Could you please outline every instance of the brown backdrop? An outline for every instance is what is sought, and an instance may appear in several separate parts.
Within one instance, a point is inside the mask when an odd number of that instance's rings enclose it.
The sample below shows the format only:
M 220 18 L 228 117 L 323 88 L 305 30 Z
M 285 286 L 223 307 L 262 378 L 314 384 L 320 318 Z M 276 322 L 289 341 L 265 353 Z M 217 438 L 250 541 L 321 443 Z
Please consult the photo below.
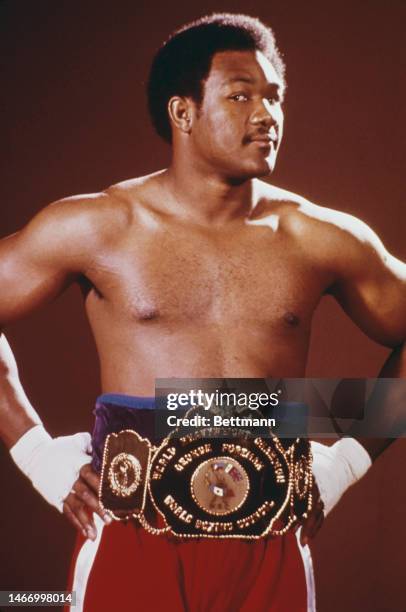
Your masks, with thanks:
M 400 78 L 406 8 L 403 0 L 350 1 L 258 0 L 250 7 L 240 0 L 234 2 L 201 0 L 159 4 L 126 0 L 115 3 L 92 0 L 8 0 L 0 3 L 1 53 L 4 63 L 2 100 L 5 105 L 1 142 L 5 169 L 1 184 L 1 235 L 15 231 L 46 203 L 70 194 L 96 191 L 116 181 L 156 170 L 168 163 L 168 150 L 152 132 L 146 110 L 144 86 L 152 54 L 171 29 L 185 21 L 215 10 L 247 11 L 272 24 L 289 69 L 285 140 L 273 181 L 323 204 L 359 215 L 376 230 L 393 253 L 405 260 L 404 231 L 404 182 L 401 173 L 405 142 L 401 113 L 405 106 L 405 90 Z M 394 444 L 359 486 L 349 493 L 328 520 L 313 547 L 320 612 L 402 612 L 406 610 L 405 561 L 406 535 L 405 442 Z M 69 433 L 91 427 L 91 407 L 98 390 L 97 356 L 81 309 L 79 292 L 72 289 L 61 299 L 8 330 L 28 393 L 52 434 Z M 32 491 L 2 450 L 0 480 L 1 559 L 0 589 L 63 589 L 74 535 L 68 524 Z M 364 337 L 327 298 L 316 313 L 308 373 L 314 376 L 375 376 L 387 352 Z

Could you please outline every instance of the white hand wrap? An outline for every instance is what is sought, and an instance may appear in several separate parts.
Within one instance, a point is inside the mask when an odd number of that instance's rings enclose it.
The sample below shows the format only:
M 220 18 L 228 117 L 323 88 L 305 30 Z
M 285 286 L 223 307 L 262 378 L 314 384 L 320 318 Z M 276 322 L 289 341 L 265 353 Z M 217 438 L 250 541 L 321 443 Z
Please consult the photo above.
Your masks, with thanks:
M 330 447 L 316 442 L 311 442 L 311 448 L 313 455 L 313 473 L 320 492 L 321 498 L 324 504 L 324 514 L 326 516 L 336 504 L 346 490 L 363 476 L 372 464 L 371 458 L 363 446 L 353 438 L 342 438 Z
M 78 433 L 74 435 L 52 438 L 41 425 L 37 425 L 25 433 L 9 451 L 14 461 L 20 469 L 31 481 L 33 485 L 48 502 L 62 512 L 63 501 L 70 492 L 82 466 L 90 462 L 91 442 L 90 434 L 86 432 Z

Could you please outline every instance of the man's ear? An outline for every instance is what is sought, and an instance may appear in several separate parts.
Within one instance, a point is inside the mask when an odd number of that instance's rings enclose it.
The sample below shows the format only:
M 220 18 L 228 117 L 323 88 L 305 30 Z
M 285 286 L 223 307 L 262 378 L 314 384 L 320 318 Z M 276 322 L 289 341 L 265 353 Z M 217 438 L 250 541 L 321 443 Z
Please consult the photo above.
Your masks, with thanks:
M 168 103 L 168 113 L 172 125 L 185 134 L 189 134 L 191 131 L 193 114 L 192 103 L 191 99 L 189 98 L 177 96 L 173 96 Z

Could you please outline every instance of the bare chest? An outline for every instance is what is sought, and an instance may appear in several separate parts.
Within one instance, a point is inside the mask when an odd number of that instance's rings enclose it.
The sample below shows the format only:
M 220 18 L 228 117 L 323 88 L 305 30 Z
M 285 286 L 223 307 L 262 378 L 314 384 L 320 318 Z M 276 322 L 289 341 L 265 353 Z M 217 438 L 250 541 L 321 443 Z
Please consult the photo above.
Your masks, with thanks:
M 269 234 L 253 230 L 249 235 L 224 236 L 212 241 L 201 235 L 164 234 L 140 236 L 138 240 L 125 243 L 108 254 L 99 258 L 91 272 L 91 281 L 97 289 L 99 297 L 94 297 L 92 309 L 102 309 L 111 316 L 136 323 L 157 322 L 169 325 L 204 324 L 242 326 L 268 326 L 272 328 L 298 328 L 308 324 L 322 292 L 324 279 L 305 259 L 300 248 L 282 237 L 270 239 Z

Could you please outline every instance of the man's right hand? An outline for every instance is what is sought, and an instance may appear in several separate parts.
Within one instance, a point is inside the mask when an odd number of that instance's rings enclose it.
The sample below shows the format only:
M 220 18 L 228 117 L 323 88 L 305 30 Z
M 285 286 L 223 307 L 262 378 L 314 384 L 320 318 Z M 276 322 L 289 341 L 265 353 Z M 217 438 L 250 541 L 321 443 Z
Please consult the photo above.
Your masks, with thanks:
M 113 520 L 103 511 L 98 501 L 98 492 L 100 477 L 92 468 L 90 463 L 91 443 L 91 435 L 87 432 L 82 432 L 69 436 L 53 438 L 46 432 L 42 425 L 35 425 L 22 436 L 10 450 L 11 455 L 17 465 L 30 480 L 34 486 L 49 503 L 65 514 L 72 524 L 77 528 L 87 537 L 94 540 L 97 535 L 92 513 L 96 512 L 107 525 Z
M 94 471 L 90 463 L 82 466 L 80 470 L 78 478 L 73 485 L 71 491 L 64 501 L 63 506 L 63 513 L 75 527 L 81 531 L 84 536 L 92 540 L 96 540 L 97 532 L 93 517 L 93 513 L 97 513 L 106 524 L 110 524 L 113 520 L 101 507 L 98 500 L 98 494 L 100 479 L 99 474 Z

